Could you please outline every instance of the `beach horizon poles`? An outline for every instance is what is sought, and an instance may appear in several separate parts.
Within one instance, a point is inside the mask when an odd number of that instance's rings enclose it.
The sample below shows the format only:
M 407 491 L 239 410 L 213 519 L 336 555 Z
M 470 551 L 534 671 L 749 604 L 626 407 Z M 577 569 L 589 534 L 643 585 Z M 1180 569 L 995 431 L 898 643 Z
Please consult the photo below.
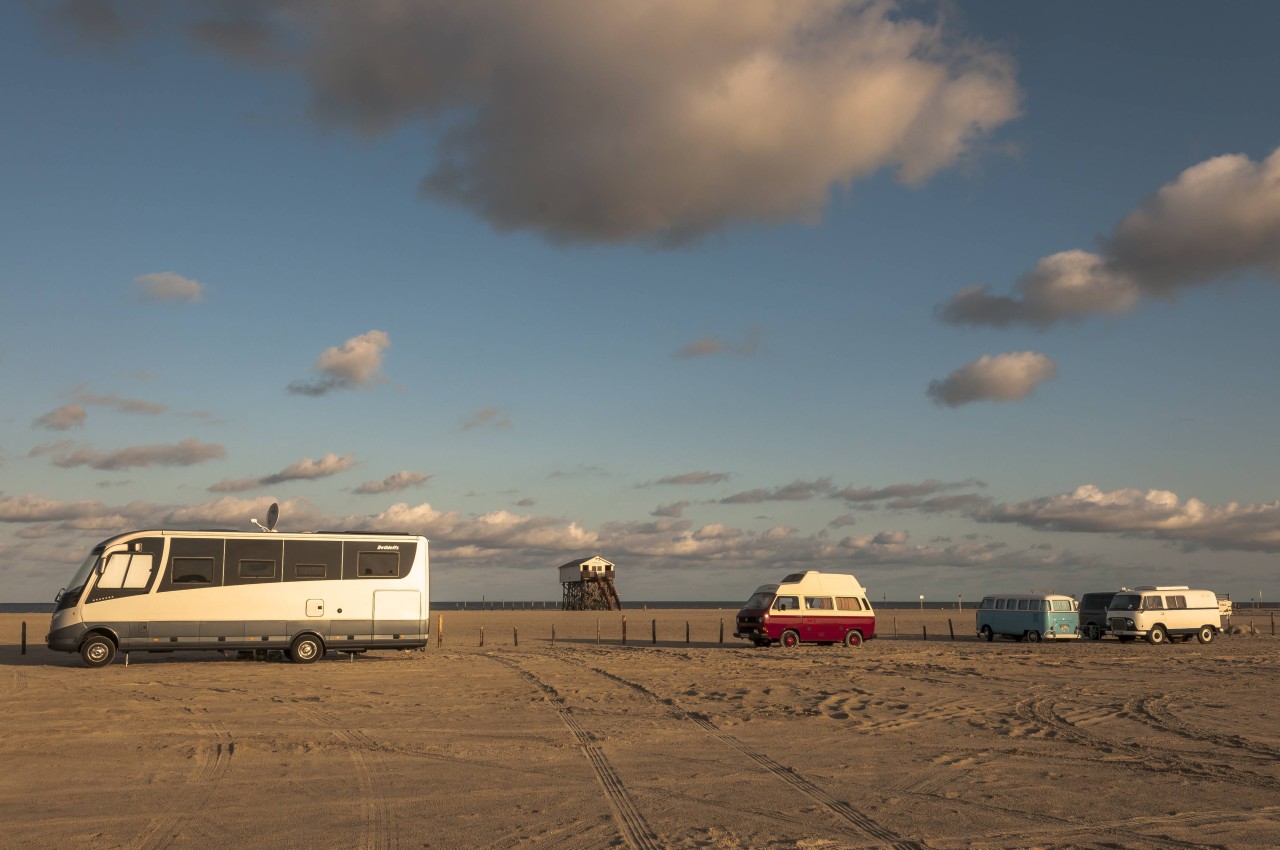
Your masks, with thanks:
M 437 638 L 437 645 L 438 647 L 442 646 L 444 633 L 443 614 L 438 615 Z
M 24 619 L 21 624 L 21 655 L 27 655 L 27 623 Z M 1273 621 L 1273 635 L 1274 633 L 1274 619 Z
M 652 645 L 656 645 L 657 641 L 656 618 L 651 621 L 651 641 Z
M 627 645 L 627 619 L 625 613 L 622 617 L 621 630 L 621 641 L 622 645 Z
M 479 646 L 482 647 L 484 646 L 485 634 L 485 627 L 481 624 L 479 634 Z

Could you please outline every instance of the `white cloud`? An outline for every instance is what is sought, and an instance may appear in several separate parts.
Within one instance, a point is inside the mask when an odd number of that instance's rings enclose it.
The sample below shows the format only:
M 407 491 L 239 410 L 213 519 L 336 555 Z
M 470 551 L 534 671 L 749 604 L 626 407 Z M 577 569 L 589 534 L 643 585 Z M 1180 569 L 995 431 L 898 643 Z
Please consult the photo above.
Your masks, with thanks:
M 241 492 L 247 490 L 276 485 L 295 480 L 312 480 L 338 474 L 350 468 L 354 462 L 354 455 L 339 456 L 333 453 L 328 453 L 319 459 L 305 458 L 287 466 L 278 472 L 264 476 L 223 480 L 210 486 L 209 492 Z
M 62 431 L 83 426 L 87 416 L 85 409 L 81 405 L 69 404 L 58 408 L 39 417 L 33 422 L 33 426 L 50 430 Z
M 1002 53 L 963 39 L 947 20 L 923 21 L 909 16 L 919 8 L 896 2 L 810 3 L 785 0 L 659 0 L 639 5 L 558 0 L 457 3 L 438 0 L 377 4 L 318 1 L 287 6 L 238 6 L 234 16 L 193 5 L 200 21 L 190 27 L 205 45 L 256 64 L 287 56 L 312 89 L 312 112 L 321 123 L 378 135 L 411 122 L 437 122 L 444 130 L 422 191 L 473 210 L 499 229 L 533 229 L 558 240 L 647 239 L 672 242 L 712 232 L 736 221 L 813 220 L 819 216 L 833 189 L 887 168 L 908 183 L 919 183 L 973 151 L 979 140 L 1017 115 L 1019 95 L 1011 63 Z
M 1253 271 L 1280 278 L 1280 151 L 1279 147 L 1260 163 L 1241 155 L 1218 156 L 1190 167 L 1143 202 L 1139 209 L 1126 215 L 1101 242 L 1100 252 L 1067 251 L 1045 257 L 1016 284 L 1014 296 L 996 296 L 984 285 L 965 288 L 938 309 L 941 319 L 952 323 L 1002 326 L 1020 322 L 1042 327 L 1095 315 L 1115 315 L 1132 309 L 1144 298 L 1173 298 L 1181 291 Z
M 197 281 L 171 272 L 144 274 L 133 279 L 142 297 L 151 300 L 160 300 L 193 303 L 203 301 L 204 285 Z
M 512 421 L 499 407 L 487 407 L 476 412 L 462 422 L 463 430 L 469 430 L 482 427 L 501 428 L 507 428 L 512 427 Z
M 1280 552 L 1280 502 L 1261 504 L 1241 504 L 1234 502 L 1214 507 L 1194 498 L 1183 501 L 1171 491 L 1127 489 L 1104 491 L 1094 485 L 1082 485 L 1071 492 L 1010 505 L 998 505 L 975 511 L 972 518 L 988 522 L 1013 523 L 1043 530 L 1106 533 L 1147 537 L 1179 543 L 1189 548 L 1231 549 L 1245 551 Z
M 65 442 L 38 446 L 29 451 L 29 456 L 52 455 L 52 462 L 55 466 L 66 468 L 85 466 L 100 470 L 116 470 L 137 467 L 164 466 L 188 466 L 225 457 L 225 447 L 219 444 L 205 443 L 195 439 L 185 439 L 176 444 L 161 444 L 137 446 L 106 452 Z
M 1056 366 L 1050 358 L 1037 352 L 1025 351 L 996 355 L 986 355 L 950 373 L 946 379 L 932 381 L 926 393 L 938 404 L 953 407 L 979 401 L 1012 401 L 1027 397 L 1041 384 L 1056 377 Z
M 342 345 L 325 349 L 312 367 L 321 374 L 319 378 L 291 382 L 287 388 L 290 393 L 311 396 L 320 396 L 336 389 L 369 388 L 375 383 L 386 381 L 382 371 L 384 352 L 390 345 L 389 334 L 380 330 L 372 330 L 364 334 L 348 339 Z
M 395 492 L 424 485 L 431 476 L 423 473 L 404 470 L 386 477 L 381 481 L 371 481 L 363 483 L 354 490 L 355 493 L 365 495 Z

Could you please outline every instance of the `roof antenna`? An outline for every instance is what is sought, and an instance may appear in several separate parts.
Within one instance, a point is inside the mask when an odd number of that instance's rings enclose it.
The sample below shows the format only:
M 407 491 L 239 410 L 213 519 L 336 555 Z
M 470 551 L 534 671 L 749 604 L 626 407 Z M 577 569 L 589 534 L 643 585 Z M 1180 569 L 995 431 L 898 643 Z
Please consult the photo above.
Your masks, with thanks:
M 273 502 L 269 508 L 267 514 L 267 521 L 265 526 L 258 522 L 257 518 L 251 518 L 251 522 L 263 532 L 274 532 L 279 515 L 279 507 L 278 503 Z

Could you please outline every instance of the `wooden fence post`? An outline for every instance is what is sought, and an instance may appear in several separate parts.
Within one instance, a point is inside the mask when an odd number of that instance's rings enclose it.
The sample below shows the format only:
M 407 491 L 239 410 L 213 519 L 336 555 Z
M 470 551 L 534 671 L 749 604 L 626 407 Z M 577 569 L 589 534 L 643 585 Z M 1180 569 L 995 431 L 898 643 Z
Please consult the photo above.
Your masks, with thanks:
M 627 640 L 627 620 L 625 615 L 623 615 L 622 620 L 622 626 L 621 643 L 626 646 Z
M 955 635 L 953 625 L 951 618 L 948 618 L 948 625 L 950 633 L 950 638 L 953 642 L 955 639 Z
M 723 618 L 720 619 L 719 636 L 719 643 L 722 644 L 724 643 L 724 620 Z
M 442 646 L 444 633 L 443 614 L 438 615 L 437 642 L 437 647 Z
M 927 641 L 927 626 L 923 625 L 922 626 L 922 630 L 923 640 Z
M 555 624 L 552 624 L 551 629 L 551 644 L 554 646 L 556 638 L 556 628 Z
M 686 644 L 690 644 L 690 626 L 689 621 L 686 621 L 686 629 L 685 640 Z
M 27 623 L 24 619 L 21 624 L 21 655 L 27 655 Z M 1273 622 L 1273 635 L 1274 633 L 1274 620 Z
M 657 642 L 656 629 L 656 618 L 651 621 L 651 643 L 655 646 Z
M 485 630 L 483 624 L 480 628 L 479 646 L 482 647 L 484 646 L 484 634 Z

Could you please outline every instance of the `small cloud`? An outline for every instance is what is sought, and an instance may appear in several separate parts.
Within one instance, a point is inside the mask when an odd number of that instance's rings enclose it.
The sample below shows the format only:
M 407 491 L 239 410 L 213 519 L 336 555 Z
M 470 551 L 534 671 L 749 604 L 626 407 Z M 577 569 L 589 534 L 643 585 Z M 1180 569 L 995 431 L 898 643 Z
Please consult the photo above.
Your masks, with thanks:
M 101 452 L 85 446 L 76 447 L 66 442 L 39 446 L 31 450 L 30 456 L 53 454 L 53 465 L 64 468 L 86 466 L 100 470 L 115 470 L 136 467 L 165 466 L 187 466 L 225 457 L 226 451 L 222 445 L 206 443 L 193 439 L 187 439 L 175 444 L 162 444 L 137 446 L 109 452 Z
M 688 343 L 674 353 L 675 357 L 686 359 L 709 356 L 721 353 L 741 357 L 753 356 L 759 352 L 761 347 L 760 341 L 762 332 L 759 327 L 753 327 L 740 342 L 722 341 L 716 336 L 707 337 Z
M 203 300 L 204 285 L 197 281 L 171 272 L 163 272 L 142 275 L 135 278 L 133 282 L 137 285 L 141 297 L 147 300 L 158 301 L 172 301 L 184 303 L 197 303 Z
M 355 488 L 354 493 L 367 495 L 401 491 L 422 486 L 429 480 L 431 476 L 418 472 L 400 471 L 379 481 L 366 482 Z
M 122 412 L 149 415 L 154 415 L 162 413 L 168 409 L 166 405 L 143 400 L 123 398 L 114 394 L 100 395 L 84 392 L 75 395 L 76 400 L 86 404 L 104 406 Z
M 816 495 L 832 492 L 831 478 L 822 478 L 812 482 L 798 481 L 769 490 L 761 488 L 733 494 L 720 500 L 720 504 L 751 504 L 769 501 L 802 501 L 810 499 Z
M 515 503 L 517 506 L 524 507 L 531 507 L 536 504 L 536 500 L 532 498 L 523 498 Z
M 1025 351 L 996 355 L 986 355 L 950 373 L 946 379 L 931 381 L 926 394 L 940 405 L 952 408 L 978 401 L 1013 401 L 1027 397 L 1041 384 L 1056 377 L 1056 366 L 1050 358 L 1037 352 Z
M 368 388 L 378 382 L 385 382 L 386 378 L 381 372 L 385 348 L 390 346 L 389 334 L 380 330 L 372 330 L 364 334 L 348 339 L 341 345 L 326 349 L 319 357 L 312 368 L 321 374 L 317 379 L 292 381 L 287 388 L 289 393 L 308 396 L 322 396 L 336 389 Z
M 683 511 L 691 505 L 691 502 L 682 500 L 671 504 L 660 505 L 651 512 L 652 516 L 659 517 L 682 518 Z
M 63 431 L 83 426 L 87 416 L 85 409 L 81 405 L 69 404 L 58 408 L 39 417 L 33 422 L 33 426 L 50 430 Z
M 333 453 L 328 453 L 319 459 L 306 458 L 288 466 L 276 473 L 260 477 L 254 477 L 225 480 L 212 485 L 207 489 L 212 492 L 237 492 L 280 484 L 288 481 L 301 480 L 312 480 L 337 474 L 350 468 L 354 462 L 354 455 L 339 456 Z
M 853 514 L 849 513 L 836 518 L 828 523 L 828 528 L 839 528 L 850 527 L 856 524 L 856 519 Z
M 512 422 L 503 412 L 501 408 L 493 407 L 487 407 L 478 411 L 463 421 L 462 427 L 465 431 L 481 427 L 504 428 L 512 427 Z
M 655 483 L 661 485 L 703 485 L 720 483 L 729 480 L 730 473 L 703 471 L 692 472 L 668 476 L 658 479 Z

